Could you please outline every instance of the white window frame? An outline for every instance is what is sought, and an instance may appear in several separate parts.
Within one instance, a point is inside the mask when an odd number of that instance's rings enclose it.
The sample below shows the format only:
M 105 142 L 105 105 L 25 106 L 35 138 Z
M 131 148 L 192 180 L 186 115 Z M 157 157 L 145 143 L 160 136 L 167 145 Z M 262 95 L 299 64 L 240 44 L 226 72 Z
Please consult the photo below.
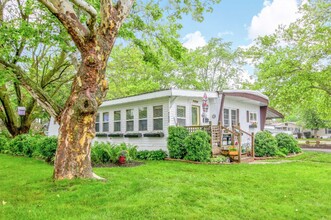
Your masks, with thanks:
M 114 110 L 113 116 L 114 114 L 114 132 L 121 132 L 121 111 L 119 110 L 115 111 Z M 115 114 L 116 114 L 119 113 L 119 119 L 117 119 L 115 118 Z M 118 124 L 119 126 L 119 130 L 116 130 L 117 126 Z
M 153 130 L 158 131 L 163 130 L 163 120 L 164 122 L 163 118 L 163 105 L 155 105 L 157 106 L 153 106 Z M 161 116 L 159 116 L 155 117 L 155 112 L 154 108 L 155 108 L 157 107 L 161 107 L 162 111 L 161 110 L 162 114 Z M 156 129 L 155 122 L 157 120 L 161 120 L 162 124 L 161 129 Z
M 103 112 L 102 115 L 102 131 L 105 132 L 109 132 L 109 112 Z M 108 120 L 105 120 L 105 115 L 108 115 Z
M 257 122 L 257 112 L 249 112 L 249 122 Z M 255 121 L 253 116 L 253 121 L 252 119 L 252 115 L 255 115 Z
M 134 130 L 134 109 L 126 109 L 126 131 L 135 131 Z M 132 111 L 132 118 L 129 118 L 128 120 L 128 111 Z M 131 129 L 129 130 L 128 127 L 128 122 L 132 122 L 132 130 Z
M 230 113 L 232 111 L 228 108 L 224 108 L 223 111 L 223 123 L 224 127 L 229 127 L 230 125 L 231 117 Z M 228 112 L 228 117 L 226 120 L 225 114 L 225 110 L 229 111 Z M 227 124 L 226 122 L 227 120 Z
M 178 105 L 177 106 L 176 111 L 177 121 L 177 125 L 180 126 L 186 126 L 186 106 Z M 179 116 L 178 114 L 178 110 L 179 108 L 183 108 L 184 112 L 184 116 Z M 183 123 L 179 123 L 179 121 L 185 122 Z
M 100 114 L 98 113 L 97 112 L 95 126 L 95 130 L 96 132 L 100 132 Z
M 237 109 L 230 109 L 230 114 L 231 112 L 230 117 L 231 126 L 236 125 L 238 125 L 238 116 L 237 118 L 238 114 L 237 116 L 238 112 L 237 114 Z M 235 116 L 235 123 L 233 123 L 233 116 Z M 234 114 L 231 113 L 235 112 L 234 113 Z
M 139 117 L 138 124 L 138 130 L 141 131 L 147 131 L 148 129 L 148 118 L 147 120 L 148 112 L 148 108 L 146 107 L 142 107 L 138 108 L 138 119 Z M 142 121 L 146 121 L 146 128 L 144 129 L 142 129 L 141 122 L 144 122 Z M 145 117 L 141 117 L 141 111 L 146 111 L 146 115 Z

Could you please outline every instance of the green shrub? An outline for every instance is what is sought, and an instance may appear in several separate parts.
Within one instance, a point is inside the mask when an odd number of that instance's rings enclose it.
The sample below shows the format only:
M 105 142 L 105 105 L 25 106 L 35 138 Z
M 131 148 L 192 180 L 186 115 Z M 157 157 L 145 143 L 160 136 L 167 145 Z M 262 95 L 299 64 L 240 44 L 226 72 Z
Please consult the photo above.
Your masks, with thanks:
M 298 146 L 297 140 L 291 135 L 283 133 L 281 133 L 276 135 L 276 139 L 278 144 L 278 148 L 285 154 L 286 152 L 286 156 L 289 153 L 296 153 L 301 152 L 301 150 Z
M 2 151 L 3 153 L 6 148 L 7 143 L 11 140 L 10 139 L 4 135 L 1 135 L 0 133 L 0 154 Z
M 187 152 L 185 147 L 185 143 L 184 142 L 185 138 L 189 136 L 189 133 L 187 129 L 183 127 L 179 127 L 171 126 L 168 129 L 168 141 L 167 145 L 168 145 L 169 154 L 170 158 L 183 159 L 185 156 Z
M 276 138 L 272 136 L 270 132 L 264 131 L 260 132 L 258 132 L 255 137 L 254 147 L 255 151 L 255 156 L 259 157 L 266 156 L 275 156 L 277 152 L 278 148 L 277 147 L 277 142 Z
M 210 162 L 217 163 L 221 163 L 225 162 L 230 161 L 229 157 L 223 156 L 224 155 L 220 155 L 215 157 L 214 157 L 210 159 Z
M 160 149 L 161 150 L 155 150 L 151 151 L 147 150 L 139 151 L 137 153 L 137 159 L 144 160 L 163 160 L 167 157 L 167 153 L 164 151 Z
M 35 151 L 33 155 L 33 156 L 38 157 L 44 160 L 49 163 L 49 162 L 53 162 L 55 157 L 57 147 L 58 139 L 58 138 L 54 136 L 52 137 L 40 137 L 36 142 Z
M 190 160 L 204 162 L 206 162 L 210 160 L 211 155 L 211 151 L 212 149 L 210 143 L 210 137 L 207 132 L 199 130 L 195 132 L 186 137 L 184 141 L 187 152 L 187 153 L 183 159 Z
M 37 145 L 36 142 L 43 136 L 38 135 L 22 134 L 23 135 L 19 135 L 14 138 L 6 145 L 6 149 L 9 154 L 23 156 L 32 157 Z
M 126 157 L 126 161 L 129 162 L 135 159 L 136 159 L 137 151 L 137 147 L 132 145 L 127 145 L 124 143 L 118 145 L 114 145 L 107 143 L 103 143 L 95 142 L 92 147 L 91 150 L 91 159 L 93 164 L 94 164 L 114 163 L 118 162 L 119 156 L 124 153 L 125 153 Z

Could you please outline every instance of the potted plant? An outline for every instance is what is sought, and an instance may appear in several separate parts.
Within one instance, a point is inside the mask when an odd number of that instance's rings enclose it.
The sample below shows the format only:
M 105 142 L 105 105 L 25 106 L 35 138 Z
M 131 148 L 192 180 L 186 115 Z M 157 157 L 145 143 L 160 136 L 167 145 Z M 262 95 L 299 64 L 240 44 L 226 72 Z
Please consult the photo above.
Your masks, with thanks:
M 123 152 L 122 150 L 118 160 L 119 164 L 125 164 L 126 162 L 126 156 L 128 152 L 125 150 L 123 150 Z
M 249 126 L 249 128 L 257 128 L 257 122 L 252 122 Z
M 230 146 L 228 149 L 229 151 L 229 155 L 232 156 L 237 156 L 238 155 L 238 151 L 234 146 Z

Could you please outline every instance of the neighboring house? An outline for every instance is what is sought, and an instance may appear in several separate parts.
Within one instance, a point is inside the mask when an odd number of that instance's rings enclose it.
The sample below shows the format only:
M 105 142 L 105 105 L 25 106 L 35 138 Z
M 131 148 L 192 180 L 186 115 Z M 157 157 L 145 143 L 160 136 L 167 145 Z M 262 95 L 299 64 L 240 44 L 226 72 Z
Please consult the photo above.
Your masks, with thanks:
M 331 128 L 321 128 L 316 131 L 313 129 L 305 129 L 304 132 L 307 133 L 305 132 L 310 132 L 311 136 L 311 137 L 316 138 L 316 137 L 313 136 L 316 134 L 317 138 L 326 139 L 327 138 L 331 138 Z
M 199 126 L 212 124 L 217 126 L 220 122 L 224 127 L 229 127 L 240 124 L 241 129 L 250 133 L 259 131 L 264 129 L 265 122 L 267 118 L 281 117 L 277 111 L 268 108 L 268 97 L 257 91 L 243 90 L 227 90 L 220 92 L 197 91 L 174 89 L 170 89 L 117 99 L 106 101 L 99 107 L 96 120 L 96 136 L 93 141 L 100 141 L 114 143 L 120 143 L 125 142 L 131 144 L 137 145 L 140 150 L 148 149 L 151 150 L 160 149 L 167 150 L 168 127 L 173 125 L 186 126 Z M 50 123 L 48 135 L 57 135 L 58 131 L 58 126 L 52 118 Z M 242 139 L 243 143 L 250 143 L 250 137 L 244 133 Z M 223 141 L 226 136 L 228 134 L 223 134 Z
M 293 135 L 298 138 L 298 134 L 303 132 L 303 127 L 299 125 L 298 125 L 294 122 L 279 122 L 275 123 L 265 124 L 265 130 L 269 131 L 274 135 L 278 134 L 279 133 L 284 133 Z

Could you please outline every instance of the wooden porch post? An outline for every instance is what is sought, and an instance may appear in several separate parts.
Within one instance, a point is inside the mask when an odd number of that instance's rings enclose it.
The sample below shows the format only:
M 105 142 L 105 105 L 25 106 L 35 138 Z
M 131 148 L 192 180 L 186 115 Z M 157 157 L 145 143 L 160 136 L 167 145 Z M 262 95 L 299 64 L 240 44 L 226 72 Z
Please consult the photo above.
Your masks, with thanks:
M 242 151 L 241 140 L 241 134 L 239 129 L 238 138 L 238 142 L 239 146 L 238 153 L 238 162 L 241 163 L 241 155 Z
M 251 151 L 253 159 L 254 159 L 255 155 L 254 148 L 254 132 L 252 132 L 251 139 Z
M 218 124 L 218 128 L 220 133 L 220 137 L 218 138 L 220 138 L 219 142 L 220 140 L 220 145 L 219 145 L 221 149 L 222 147 L 222 142 L 223 136 L 222 132 L 223 130 L 221 126 L 222 123 L 219 121 Z

